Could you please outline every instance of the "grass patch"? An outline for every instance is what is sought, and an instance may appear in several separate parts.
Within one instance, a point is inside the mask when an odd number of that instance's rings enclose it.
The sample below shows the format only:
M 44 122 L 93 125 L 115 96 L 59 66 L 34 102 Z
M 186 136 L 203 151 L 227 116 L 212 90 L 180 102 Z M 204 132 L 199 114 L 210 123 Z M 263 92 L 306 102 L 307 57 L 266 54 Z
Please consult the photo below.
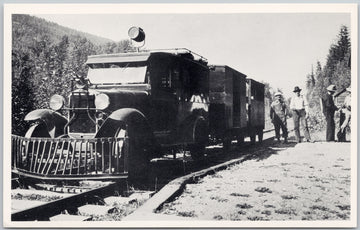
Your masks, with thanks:
M 62 198 L 64 197 L 60 196 L 55 196 L 57 195 L 51 196 L 47 196 L 36 194 L 23 195 L 19 193 L 16 193 L 14 196 L 12 193 L 11 198 L 11 199 L 18 200 L 31 200 L 40 201 L 49 202 L 61 199 Z
M 265 187 L 258 187 L 254 190 L 261 193 L 272 193 L 272 192 L 269 188 Z
M 292 195 L 282 195 L 281 198 L 283 199 L 290 200 L 297 199 L 297 197 Z
M 237 204 L 236 207 L 243 209 L 248 209 L 253 208 L 253 206 L 249 204 L 245 203 L 240 203 L 242 204 Z
M 283 208 L 275 210 L 275 213 L 279 214 L 292 215 L 297 215 L 296 210 L 295 210 L 291 208 Z
M 341 210 L 343 211 L 346 210 L 351 210 L 351 209 L 350 205 L 339 205 L 335 206 L 337 207 Z
M 341 219 L 345 220 L 349 219 L 348 215 L 346 214 L 338 213 L 337 216 Z
M 213 219 L 218 220 L 223 220 L 224 219 L 221 215 L 217 215 L 213 217 Z
M 329 211 L 330 210 L 326 207 L 317 205 L 314 205 L 310 207 L 310 209 L 315 210 L 325 211 Z
M 269 210 L 265 210 L 261 212 L 261 214 L 270 215 L 271 215 L 272 212 Z
M 181 211 L 177 213 L 178 216 L 187 217 L 195 217 L 196 216 L 194 211 L 188 211 L 190 212 L 186 211 Z
M 228 199 L 220 198 L 222 197 L 216 196 L 215 197 L 213 196 L 209 198 L 212 200 L 217 200 L 219 202 L 228 202 Z
M 278 179 L 270 179 L 272 180 L 267 180 L 267 182 L 272 182 L 276 183 L 282 181 Z
M 238 214 L 242 215 L 246 215 L 246 212 L 242 210 L 241 210 L 237 212 Z
M 229 195 L 237 197 L 250 197 L 250 195 L 248 194 L 232 193 Z
M 252 217 L 247 217 L 248 220 L 253 221 L 260 221 L 267 220 L 260 216 L 250 216 Z

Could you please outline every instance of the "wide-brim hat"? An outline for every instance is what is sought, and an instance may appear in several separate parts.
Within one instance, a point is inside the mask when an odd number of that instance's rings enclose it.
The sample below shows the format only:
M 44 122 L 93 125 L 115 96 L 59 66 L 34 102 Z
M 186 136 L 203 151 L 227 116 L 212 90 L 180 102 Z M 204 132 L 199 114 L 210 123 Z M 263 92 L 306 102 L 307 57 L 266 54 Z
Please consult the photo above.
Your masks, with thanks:
M 327 88 L 328 92 L 329 91 L 335 92 L 336 90 L 336 86 L 332 84 L 331 86 L 330 84 Z
M 297 86 L 296 86 L 293 91 L 294 92 L 300 92 L 302 90 Z
M 282 96 L 282 93 L 280 92 L 276 92 L 274 95 L 275 97 L 278 96 Z

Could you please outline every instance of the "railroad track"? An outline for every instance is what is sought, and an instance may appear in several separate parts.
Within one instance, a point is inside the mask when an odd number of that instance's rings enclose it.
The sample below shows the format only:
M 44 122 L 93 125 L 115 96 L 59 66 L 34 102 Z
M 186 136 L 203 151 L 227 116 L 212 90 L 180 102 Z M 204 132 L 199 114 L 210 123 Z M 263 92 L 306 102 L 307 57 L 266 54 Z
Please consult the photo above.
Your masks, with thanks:
M 224 154 L 221 146 L 210 148 L 207 149 L 207 156 L 202 164 L 192 161 L 190 154 L 185 152 L 178 153 L 173 156 L 170 155 L 164 158 L 153 160 L 152 165 L 148 180 L 146 183 L 145 190 L 134 190 L 131 192 L 125 180 L 118 182 L 109 182 L 95 188 L 91 186 L 87 188 L 82 187 L 52 186 L 44 186 L 41 188 L 62 196 L 58 199 L 45 202 L 23 210 L 14 211 L 11 216 L 12 221 L 48 221 L 75 220 L 79 221 L 100 219 L 109 214 L 114 213 L 119 220 L 136 209 L 140 205 L 152 196 L 157 191 L 173 179 L 224 162 L 230 159 L 238 157 L 244 150 L 262 148 L 269 145 L 271 143 L 268 137 L 262 145 L 251 145 L 247 143 L 240 147 L 236 146 L 228 154 Z M 274 130 L 268 130 L 264 133 L 268 133 Z M 38 189 L 42 186 L 38 186 Z
M 79 221 L 92 220 L 95 218 L 103 218 L 107 215 L 113 213 L 125 213 L 131 211 L 151 196 L 153 192 L 149 191 L 129 191 L 125 183 L 109 182 L 101 184 L 102 185 L 92 189 L 77 188 L 73 186 L 69 188 L 65 186 L 60 187 L 54 186 L 49 186 L 50 190 L 51 191 L 22 189 L 13 190 L 12 195 L 16 198 L 30 198 L 18 200 L 16 201 L 26 207 L 24 204 L 35 204 L 35 206 L 21 210 L 13 212 L 11 216 L 11 221 L 64 221 L 75 220 Z M 32 200 L 31 198 L 44 198 L 46 195 L 48 200 L 47 202 L 42 202 L 38 200 Z M 60 192 L 60 190 L 65 191 L 65 190 L 76 193 L 72 194 Z M 51 200 L 54 196 L 58 198 L 58 199 Z M 16 199 L 12 200 L 13 204 Z

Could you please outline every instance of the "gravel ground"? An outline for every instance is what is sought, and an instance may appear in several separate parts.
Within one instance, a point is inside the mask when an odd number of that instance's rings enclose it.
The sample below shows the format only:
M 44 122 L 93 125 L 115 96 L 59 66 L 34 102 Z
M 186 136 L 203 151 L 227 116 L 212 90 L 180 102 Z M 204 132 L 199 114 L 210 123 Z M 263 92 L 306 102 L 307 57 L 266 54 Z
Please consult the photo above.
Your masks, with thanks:
M 185 217 L 195 220 L 268 220 L 274 221 L 279 220 L 350 220 L 350 143 L 337 143 L 315 142 L 317 143 L 283 144 L 275 144 L 264 151 L 257 153 L 258 157 L 252 159 L 205 177 L 195 184 L 188 184 L 182 194 L 170 203 L 166 203 L 160 213 Z

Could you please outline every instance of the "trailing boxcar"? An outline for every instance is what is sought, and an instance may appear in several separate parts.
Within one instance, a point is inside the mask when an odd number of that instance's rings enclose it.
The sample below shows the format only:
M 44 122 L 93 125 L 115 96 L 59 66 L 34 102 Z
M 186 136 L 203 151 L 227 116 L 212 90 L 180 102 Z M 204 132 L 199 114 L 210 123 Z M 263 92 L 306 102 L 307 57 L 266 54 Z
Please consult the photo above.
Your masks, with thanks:
M 210 66 L 210 73 L 209 90 L 210 100 L 209 119 L 211 136 L 216 140 L 221 140 L 225 150 L 229 149 L 232 140 L 236 140 L 241 144 L 246 136 L 250 136 L 252 142 L 254 142 L 256 133 L 259 137 L 259 141 L 261 141 L 264 127 L 264 86 L 263 84 L 250 79 L 246 79 L 247 76 L 228 66 L 216 65 L 214 66 Z
M 261 141 L 264 124 L 264 88 L 262 84 L 248 78 L 239 72 L 226 66 L 208 66 L 205 58 L 186 49 L 172 49 L 89 56 L 86 63 L 89 68 L 87 76 L 74 77 L 74 87 L 67 100 L 59 95 L 52 96 L 49 103 L 51 109 L 41 109 L 33 111 L 26 115 L 25 120 L 33 123 L 24 137 L 12 135 L 12 171 L 23 176 L 44 180 L 55 180 L 60 181 L 69 180 L 102 179 L 139 178 L 147 174 L 150 159 L 180 148 L 189 150 L 194 160 L 202 160 L 206 146 L 212 141 L 224 143 L 224 147 L 228 147 L 234 138 L 241 142 L 245 136 L 250 136 L 254 141 L 254 135 L 258 134 Z M 129 32 L 133 40 L 141 41 L 145 36 L 140 28 L 132 28 Z M 62 109 L 68 116 L 63 116 Z
M 246 79 L 247 85 L 246 97 L 247 103 L 247 134 L 250 136 L 251 142 L 255 142 L 256 134 L 260 143 L 263 138 L 263 132 L 265 124 L 265 85 L 252 79 Z

